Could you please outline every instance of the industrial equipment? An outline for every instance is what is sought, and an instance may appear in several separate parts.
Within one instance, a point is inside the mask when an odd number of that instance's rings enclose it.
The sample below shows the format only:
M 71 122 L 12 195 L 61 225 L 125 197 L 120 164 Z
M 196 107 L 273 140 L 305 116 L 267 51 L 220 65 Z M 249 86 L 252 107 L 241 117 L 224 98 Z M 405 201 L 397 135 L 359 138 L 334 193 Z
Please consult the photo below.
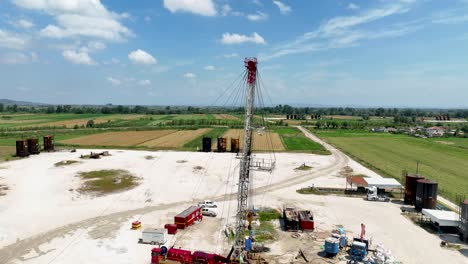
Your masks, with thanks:
M 300 229 L 299 220 L 299 216 L 296 208 L 292 207 L 287 207 L 283 209 L 283 213 L 284 227 L 286 231 L 290 231 L 291 230 L 296 231 Z
M 27 139 L 27 145 L 29 154 L 35 155 L 40 153 L 40 149 L 39 140 L 36 138 L 29 138 L 31 139 Z
M 205 152 L 211 152 L 212 140 L 210 137 L 203 137 L 202 142 L 202 151 Z
M 16 143 L 16 156 L 19 157 L 25 157 L 29 156 L 28 147 L 28 141 L 26 140 L 17 140 Z
M 54 151 L 54 136 L 50 135 L 48 135 L 43 137 L 43 143 L 44 151 L 49 151 L 47 152 Z
M 227 146 L 227 139 L 225 138 L 218 138 L 217 141 L 217 151 L 220 152 L 226 152 Z
M 314 224 L 314 220 L 312 212 L 311 212 L 308 210 L 304 211 L 298 211 L 300 229 L 304 231 L 313 231 L 315 227 Z
M 203 217 L 201 210 L 203 208 L 196 206 L 190 206 L 190 207 L 174 217 L 174 222 L 177 226 L 178 229 L 184 229 L 189 226 L 193 224 L 196 221 L 201 221 Z
M 416 192 L 415 209 L 420 212 L 423 208 L 428 209 L 435 209 L 437 202 L 437 192 L 438 186 L 437 182 L 432 181 L 427 179 L 421 179 L 416 182 Z

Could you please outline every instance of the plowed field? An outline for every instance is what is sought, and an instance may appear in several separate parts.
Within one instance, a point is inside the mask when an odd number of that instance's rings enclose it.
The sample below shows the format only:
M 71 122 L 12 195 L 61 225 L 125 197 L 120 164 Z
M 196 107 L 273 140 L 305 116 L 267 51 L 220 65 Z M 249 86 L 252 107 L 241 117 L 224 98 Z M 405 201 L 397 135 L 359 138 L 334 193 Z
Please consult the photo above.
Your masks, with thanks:
M 103 133 L 80 137 L 72 139 L 61 141 L 61 143 L 73 145 L 96 146 L 135 146 L 143 143 L 149 141 L 157 139 L 176 132 L 176 130 L 157 130 L 153 131 L 134 131 L 112 132 Z
M 138 145 L 141 146 L 149 147 L 166 148 L 177 148 L 181 147 L 186 143 L 210 131 L 210 128 L 203 128 L 205 129 L 189 130 L 184 130 L 169 134 L 162 137 L 157 138 L 153 140 L 147 141 Z
M 284 151 L 285 149 L 279 135 L 277 133 L 267 132 L 260 132 L 254 131 L 253 134 L 253 147 L 252 145 L 254 151 L 272 151 L 270 150 L 279 151 Z M 231 129 L 222 136 L 227 139 L 227 150 L 229 151 L 231 148 L 231 138 L 240 138 L 240 146 L 242 149 L 243 139 L 243 130 L 239 129 Z M 213 139 L 213 144 L 212 148 L 215 149 L 217 148 L 217 139 Z
M 215 114 L 215 118 L 217 119 L 232 120 L 241 120 L 237 117 L 232 115 L 226 114 Z

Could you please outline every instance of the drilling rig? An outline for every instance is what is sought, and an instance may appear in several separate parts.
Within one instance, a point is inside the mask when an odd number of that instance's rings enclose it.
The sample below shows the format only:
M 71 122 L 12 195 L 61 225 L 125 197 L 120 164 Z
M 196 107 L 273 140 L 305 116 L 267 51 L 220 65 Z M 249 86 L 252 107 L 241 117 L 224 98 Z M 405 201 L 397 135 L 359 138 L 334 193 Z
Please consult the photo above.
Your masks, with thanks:
M 252 143 L 252 136 L 253 126 L 252 122 L 254 111 L 255 92 L 257 80 L 257 58 L 246 58 L 244 62 L 247 70 L 247 75 L 246 79 L 247 85 L 247 97 L 245 110 L 244 131 L 243 149 L 240 163 L 237 199 L 238 204 L 237 209 L 235 233 L 235 240 L 234 245 L 228 257 L 235 263 L 237 262 L 241 262 L 244 256 L 245 244 L 245 238 L 246 223 L 248 223 L 247 228 L 249 231 L 249 239 L 252 239 L 252 230 L 251 223 L 253 215 L 253 212 L 248 209 L 248 202 L 250 178 L 250 171 Z

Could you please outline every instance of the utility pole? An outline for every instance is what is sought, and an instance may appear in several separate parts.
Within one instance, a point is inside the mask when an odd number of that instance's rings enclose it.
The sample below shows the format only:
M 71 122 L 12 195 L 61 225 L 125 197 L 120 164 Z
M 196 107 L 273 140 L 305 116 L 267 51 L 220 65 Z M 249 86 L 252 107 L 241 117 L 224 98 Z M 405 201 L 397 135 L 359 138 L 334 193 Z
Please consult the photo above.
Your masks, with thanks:
M 248 198 L 249 192 L 250 170 L 252 139 L 252 132 L 253 128 L 252 123 L 257 73 L 257 58 L 246 58 L 244 62 L 248 72 L 247 75 L 247 84 L 248 88 L 245 112 L 244 136 L 242 157 L 240 163 L 239 175 L 238 194 L 237 193 L 238 205 L 236 219 L 236 225 L 235 240 L 233 258 L 238 259 L 242 258 L 243 253 L 245 246 L 245 239 L 244 241 L 246 226 L 246 222 L 249 221 L 248 227 L 249 231 L 251 230 L 250 219 L 248 219 L 248 215 L 253 213 L 248 211 Z

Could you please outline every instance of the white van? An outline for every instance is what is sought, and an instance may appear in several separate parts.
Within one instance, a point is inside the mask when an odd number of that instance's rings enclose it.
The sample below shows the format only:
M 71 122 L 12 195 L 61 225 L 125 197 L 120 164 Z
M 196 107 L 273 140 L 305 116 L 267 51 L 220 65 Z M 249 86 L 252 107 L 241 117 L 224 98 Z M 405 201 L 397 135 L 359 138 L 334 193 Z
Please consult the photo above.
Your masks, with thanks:
M 215 208 L 209 208 L 205 207 L 203 208 L 202 209 L 202 215 L 208 216 L 215 217 L 217 216 L 217 212 Z

